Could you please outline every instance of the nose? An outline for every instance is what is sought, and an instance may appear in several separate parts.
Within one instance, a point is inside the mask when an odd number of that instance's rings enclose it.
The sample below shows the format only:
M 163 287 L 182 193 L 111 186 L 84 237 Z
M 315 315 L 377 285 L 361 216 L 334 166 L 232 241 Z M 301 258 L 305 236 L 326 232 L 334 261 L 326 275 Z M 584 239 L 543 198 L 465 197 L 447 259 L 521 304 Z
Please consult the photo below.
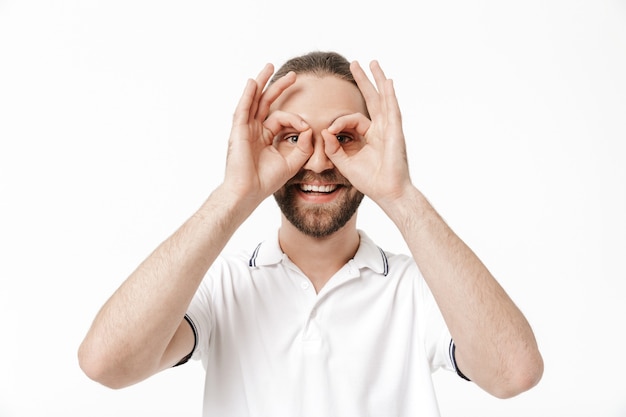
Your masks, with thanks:
M 334 168 L 334 166 L 326 154 L 324 148 L 324 140 L 321 134 L 315 134 L 313 140 L 313 152 L 303 167 L 304 169 L 319 173 L 323 172 L 330 169 Z

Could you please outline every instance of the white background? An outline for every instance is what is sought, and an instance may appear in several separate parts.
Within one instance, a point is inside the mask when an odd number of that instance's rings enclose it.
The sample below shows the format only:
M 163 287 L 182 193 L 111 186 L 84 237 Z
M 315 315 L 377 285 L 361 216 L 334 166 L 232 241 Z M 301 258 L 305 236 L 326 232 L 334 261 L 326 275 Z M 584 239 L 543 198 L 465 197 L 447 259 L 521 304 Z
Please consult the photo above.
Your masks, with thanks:
M 626 265 L 626 2 L 614 0 L 504 1 L 330 1 L 190 1 L 0 0 L 0 416 L 200 416 L 203 368 L 196 362 L 122 391 L 109 390 L 87 379 L 77 367 L 76 350 L 99 307 L 144 257 L 190 215 L 220 181 L 232 113 L 247 78 L 254 77 L 267 61 L 278 65 L 291 56 L 317 49 L 333 49 L 365 64 L 376 58 L 395 82 L 403 112 L 413 179 L 458 234 L 477 252 L 528 317 L 535 330 L 545 361 L 545 375 L 538 387 L 511 400 L 498 400 L 449 373 L 435 374 L 443 416 L 626 416 Z M 397 232 L 372 202 L 363 203 L 358 225 L 383 247 L 394 252 L 406 250 Z M 278 210 L 269 198 L 233 238 L 233 245 L 254 245 L 278 225 Z

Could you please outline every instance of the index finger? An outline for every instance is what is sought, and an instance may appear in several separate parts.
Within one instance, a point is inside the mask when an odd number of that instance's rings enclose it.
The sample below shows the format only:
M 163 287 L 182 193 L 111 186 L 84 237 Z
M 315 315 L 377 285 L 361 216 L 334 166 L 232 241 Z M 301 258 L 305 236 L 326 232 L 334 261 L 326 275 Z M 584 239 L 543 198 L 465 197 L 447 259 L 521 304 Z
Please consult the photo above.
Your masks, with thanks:
M 269 130 L 272 134 L 274 136 L 278 135 L 280 131 L 286 128 L 291 128 L 298 132 L 302 132 L 309 129 L 309 125 L 297 114 L 283 111 L 275 111 L 264 120 L 263 126 Z

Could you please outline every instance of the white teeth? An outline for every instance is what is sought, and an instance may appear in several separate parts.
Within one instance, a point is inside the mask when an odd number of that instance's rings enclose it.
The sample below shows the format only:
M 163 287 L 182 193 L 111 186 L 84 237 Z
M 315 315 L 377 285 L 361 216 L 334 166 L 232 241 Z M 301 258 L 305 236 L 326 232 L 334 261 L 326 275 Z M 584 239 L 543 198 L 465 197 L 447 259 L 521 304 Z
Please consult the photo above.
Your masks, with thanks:
M 333 191 L 337 188 L 337 185 L 319 185 L 301 184 L 300 187 L 302 191 L 309 192 L 314 192 L 329 193 Z

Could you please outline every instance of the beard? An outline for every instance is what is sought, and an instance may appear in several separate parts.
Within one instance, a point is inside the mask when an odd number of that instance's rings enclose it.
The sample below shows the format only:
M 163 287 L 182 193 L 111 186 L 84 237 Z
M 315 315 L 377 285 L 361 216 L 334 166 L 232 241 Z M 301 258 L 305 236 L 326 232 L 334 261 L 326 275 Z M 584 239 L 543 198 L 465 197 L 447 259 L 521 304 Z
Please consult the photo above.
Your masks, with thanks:
M 364 195 L 353 187 L 342 175 L 333 170 L 317 174 L 307 171 L 299 173 L 280 189 L 274 193 L 274 198 L 286 219 L 301 232 L 310 237 L 320 238 L 329 236 L 343 227 L 354 215 L 359 207 Z M 298 204 L 297 194 L 301 192 L 300 184 L 304 182 L 312 182 L 316 180 L 339 185 L 335 193 L 342 193 L 333 202 L 319 204 Z

